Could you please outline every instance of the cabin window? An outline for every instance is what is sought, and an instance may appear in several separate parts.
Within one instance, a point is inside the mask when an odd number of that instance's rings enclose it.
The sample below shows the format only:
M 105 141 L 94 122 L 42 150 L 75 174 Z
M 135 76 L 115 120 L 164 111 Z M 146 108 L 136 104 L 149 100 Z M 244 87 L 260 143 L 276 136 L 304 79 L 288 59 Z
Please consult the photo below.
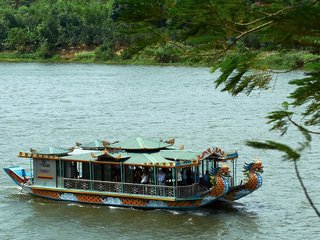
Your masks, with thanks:
M 94 180 L 103 181 L 111 181 L 111 175 L 110 171 L 111 167 L 110 165 L 100 164 L 93 164 L 93 172 L 94 170 L 93 177 Z
M 102 180 L 103 172 L 103 166 L 104 168 L 103 164 L 93 164 L 94 173 L 93 178 L 94 180 L 98 180 L 100 181 Z
M 63 162 L 64 176 L 66 178 L 71 178 L 71 162 L 69 161 L 65 161 Z
M 191 185 L 195 183 L 199 182 L 199 168 L 197 167 L 184 167 L 186 168 L 181 168 L 181 170 L 177 173 L 181 175 L 182 176 L 178 176 L 178 185 Z
M 66 178 L 78 178 L 79 173 L 77 169 L 77 162 L 68 161 L 64 161 L 63 164 L 63 176 Z
M 128 183 L 132 183 L 134 182 L 133 179 L 134 181 L 133 177 L 134 173 L 133 170 L 134 172 L 134 167 L 132 166 L 125 166 L 124 169 L 124 173 L 126 182 Z
M 121 181 L 120 176 L 120 166 L 116 165 L 102 164 L 92 164 L 92 171 L 93 180 L 100 181 L 114 181 L 115 178 L 119 179 L 117 180 L 120 181 Z M 85 168 L 88 173 L 85 175 L 89 174 L 89 168 L 88 170 L 86 166 Z M 119 177 L 115 177 L 116 176 L 117 176 Z
M 82 178 L 85 179 L 90 179 L 90 170 L 89 163 L 85 162 L 83 162 L 82 165 Z
M 118 165 L 111 165 L 111 174 L 112 180 L 110 181 L 117 182 L 121 182 L 121 177 L 120 166 Z

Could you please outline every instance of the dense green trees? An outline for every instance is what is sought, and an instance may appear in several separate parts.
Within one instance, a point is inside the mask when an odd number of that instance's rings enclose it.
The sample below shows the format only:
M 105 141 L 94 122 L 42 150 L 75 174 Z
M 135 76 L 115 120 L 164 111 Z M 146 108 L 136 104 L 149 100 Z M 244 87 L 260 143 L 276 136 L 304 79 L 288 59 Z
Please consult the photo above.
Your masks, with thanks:
M 283 49 L 283 45 L 278 42 L 287 41 L 286 46 L 291 49 L 308 50 L 298 42 L 312 40 L 313 38 L 307 38 L 307 31 L 300 31 L 300 36 L 291 37 L 292 24 L 301 30 L 309 26 L 301 26 L 294 23 L 294 13 L 286 18 L 287 26 L 277 24 L 278 18 L 288 11 L 282 11 L 274 17 L 273 31 L 283 39 L 274 39 L 264 34 L 264 29 L 257 34 L 250 30 L 250 34 L 245 34 L 238 39 L 240 33 L 258 26 L 262 20 L 265 25 L 267 20 L 271 18 L 266 15 L 274 13 L 284 8 L 300 11 L 304 2 L 309 1 L 266 1 L 232 0 L 227 2 L 219 0 L 152 0 L 148 1 L 126 0 L 74 0 L 66 1 L 52 0 L 48 1 L 40 0 L 0 0 L 0 51 L 14 51 L 22 53 L 37 53 L 40 58 L 47 58 L 57 53 L 74 49 L 78 51 L 89 50 L 95 50 L 95 59 L 104 61 L 112 59 L 127 60 L 138 58 L 153 62 L 179 62 L 215 64 L 219 52 L 227 48 L 234 50 L 274 50 Z M 318 13 L 314 9 L 312 14 L 300 15 L 308 21 Z M 294 63 L 298 64 L 305 59 L 298 57 Z M 255 61 L 259 67 L 263 67 L 263 62 Z M 283 59 L 277 58 L 280 63 Z M 255 19 L 261 19 L 255 23 Z M 282 61 L 284 65 L 288 64 Z
M 52 49 L 57 50 L 60 48 L 94 46 L 98 46 L 103 43 L 110 33 L 109 15 L 111 6 L 110 1 L 83 1 L 79 0 L 67 1 L 30 1 L 8 1 L 1 0 L 0 3 L 3 7 L 0 11 L 0 42 L 1 50 L 8 50 L 12 51 L 16 50 L 20 52 L 29 52 L 46 49 Z

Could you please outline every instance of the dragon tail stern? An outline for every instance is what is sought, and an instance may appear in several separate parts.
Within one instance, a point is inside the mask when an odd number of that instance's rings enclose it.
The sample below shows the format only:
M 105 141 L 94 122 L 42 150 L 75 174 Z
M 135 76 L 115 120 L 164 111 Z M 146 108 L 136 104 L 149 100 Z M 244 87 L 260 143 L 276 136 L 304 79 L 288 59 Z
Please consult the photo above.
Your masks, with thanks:
M 21 186 L 30 179 L 31 176 L 30 173 L 26 172 L 25 169 L 22 168 L 18 166 L 13 166 L 15 167 L 11 167 L 3 168 L 3 169 L 10 178 L 19 186 Z

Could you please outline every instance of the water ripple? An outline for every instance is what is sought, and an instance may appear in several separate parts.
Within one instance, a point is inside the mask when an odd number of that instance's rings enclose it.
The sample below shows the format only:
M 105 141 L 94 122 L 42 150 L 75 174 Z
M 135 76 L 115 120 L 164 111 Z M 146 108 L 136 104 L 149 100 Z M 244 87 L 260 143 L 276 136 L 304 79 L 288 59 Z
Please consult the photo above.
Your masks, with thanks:
M 0 239 L 23 239 L 27 236 L 34 239 L 55 239 L 63 237 L 67 239 L 93 239 L 97 238 L 118 239 L 160 239 L 164 238 L 177 239 L 300 239 L 304 238 L 317 239 L 320 233 L 317 220 L 304 197 L 294 172 L 292 163 L 283 161 L 278 153 L 261 151 L 249 148 L 244 144 L 246 140 L 280 139 L 276 133 L 269 132 L 265 117 L 268 112 L 278 107 L 293 87 L 286 84 L 288 80 L 303 76 L 301 72 L 297 72 L 275 76 L 277 83 L 275 87 L 266 92 L 255 92 L 250 97 L 242 96 L 233 97 L 214 88 L 213 81 L 215 74 L 210 74 L 207 68 L 117 66 L 87 64 L 38 64 L 30 63 L 14 64 L 0 63 L 0 151 L 2 158 L 0 166 L 17 165 L 28 167 L 29 163 L 16 158 L 17 151 L 31 148 L 39 148 L 49 145 L 71 147 L 76 141 L 83 142 L 98 139 L 119 140 L 137 136 L 153 137 L 176 136 L 178 145 L 185 144 L 187 149 L 201 150 L 211 146 L 217 146 L 228 149 L 237 149 L 240 155 L 238 176 L 242 177 L 241 170 L 242 162 L 248 161 L 255 156 L 260 156 L 265 164 L 264 183 L 261 189 L 234 205 L 220 205 L 210 209 L 200 209 L 193 211 L 136 210 L 123 208 L 96 206 L 52 201 L 19 194 L 19 191 L 3 173 L 0 176 Z M 303 155 L 303 160 L 298 164 L 315 203 L 320 204 L 318 183 L 320 178 L 314 173 L 319 169 L 318 158 L 320 151 L 318 146 L 312 145 L 310 151 Z M 280 140 L 293 145 L 299 140 L 300 136 L 297 132 L 292 132 Z

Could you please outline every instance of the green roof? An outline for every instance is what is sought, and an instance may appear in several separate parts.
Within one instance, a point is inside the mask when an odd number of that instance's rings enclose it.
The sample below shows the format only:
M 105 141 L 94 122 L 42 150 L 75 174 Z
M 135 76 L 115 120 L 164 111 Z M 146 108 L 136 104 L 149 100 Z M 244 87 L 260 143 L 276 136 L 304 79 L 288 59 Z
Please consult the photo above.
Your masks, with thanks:
M 111 144 L 107 147 L 112 148 L 120 148 L 126 150 L 151 150 L 162 149 L 173 145 L 175 143 L 173 142 L 169 142 L 169 143 L 159 139 L 144 138 L 138 137 L 137 138 L 119 142 Z
M 66 160 L 83 161 L 96 161 L 98 159 L 98 155 L 102 153 L 103 155 L 103 152 L 94 152 L 90 153 L 85 153 L 77 155 L 72 155 L 63 157 L 60 159 Z
M 162 150 L 158 153 L 163 157 L 168 159 L 179 160 L 198 160 L 198 158 L 201 154 L 201 152 L 197 152 L 184 150 Z
M 198 161 L 192 158 L 180 158 L 179 161 L 175 161 L 164 158 L 160 153 L 151 153 L 153 154 L 145 153 L 127 153 L 122 150 L 115 153 L 109 153 L 108 151 L 108 155 L 112 159 L 117 161 L 121 160 L 124 165 L 147 166 L 165 167 L 184 166 L 194 164 Z M 62 157 L 61 159 L 65 160 L 76 161 L 99 161 L 99 157 L 107 154 L 103 151 L 96 151 L 94 152 L 81 154 L 77 155 L 69 156 Z M 106 160 L 100 159 L 103 161 L 108 161 Z
M 105 149 L 105 141 L 99 140 L 94 140 L 94 141 L 82 144 L 79 144 L 79 145 L 82 149 L 95 150 L 101 150 Z
M 73 155 L 62 157 L 61 159 L 69 160 L 82 161 L 98 161 L 100 156 L 107 156 L 107 158 L 121 160 L 129 158 L 127 152 L 123 151 L 113 151 L 115 152 L 109 151 L 108 152 L 102 151 L 95 151 L 95 152 L 79 154 L 80 155 Z
M 30 152 L 33 153 L 47 155 L 49 155 L 64 156 L 69 155 L 67 154 L 73 150 L 70 149 L 55 147 L 46 147 L 48 148 L 36 149 L 30 149 Z
M 162 157 L 159 153 L 154 153 L 150 154 L 146 153 L 129 153 L 129 157 L 131 157 L 125 161 L 124 164 L 125 165 L 134 165 L 155 166 L 163 167 L 167 166 L 174 166 L 174 162 L 166 159 Z

